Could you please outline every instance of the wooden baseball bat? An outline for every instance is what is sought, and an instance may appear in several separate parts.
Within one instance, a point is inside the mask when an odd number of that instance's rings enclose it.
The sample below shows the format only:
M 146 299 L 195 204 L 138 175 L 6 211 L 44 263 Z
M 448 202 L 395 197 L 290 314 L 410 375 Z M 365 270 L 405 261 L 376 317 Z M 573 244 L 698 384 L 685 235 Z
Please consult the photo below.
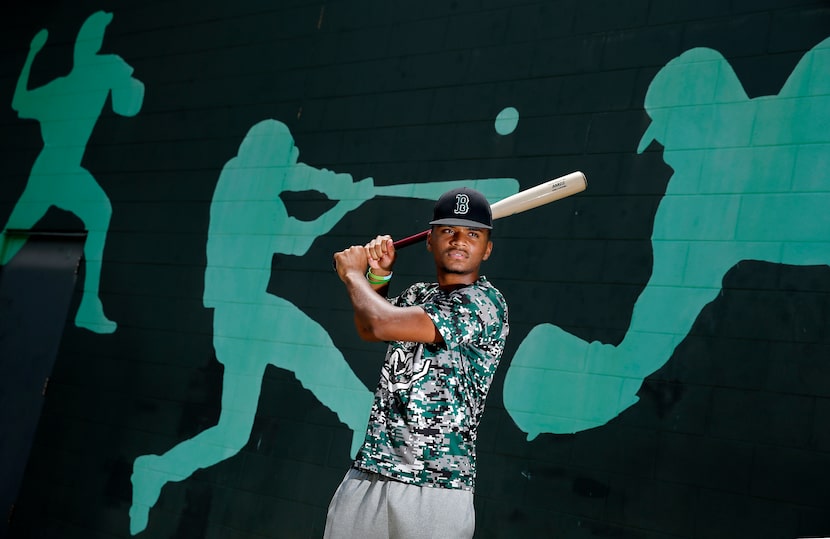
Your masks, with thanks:
M 497 219 L 526 211 L 561 199 L 583 191 L 587 188 L 587 179 L 582 172 L 577 171 L 545 182 L 517 193 L 491 204 L 492 219 Z M 417 243 L 426 239 L 429 229 L 393 242 L 394 248 L 399 249 Z

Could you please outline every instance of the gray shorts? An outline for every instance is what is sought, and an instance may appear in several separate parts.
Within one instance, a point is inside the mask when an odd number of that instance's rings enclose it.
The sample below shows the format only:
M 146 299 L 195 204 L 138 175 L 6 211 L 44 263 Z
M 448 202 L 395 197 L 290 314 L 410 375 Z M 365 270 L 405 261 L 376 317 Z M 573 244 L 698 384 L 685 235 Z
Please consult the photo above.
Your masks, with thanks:
M 414 539 L 468 539 L 473 537 L 475 520 L 472 491 L 411 485 L 354 469 L 349 469 L 329 504 L 324 539 L 383 539 L 387 538 Z

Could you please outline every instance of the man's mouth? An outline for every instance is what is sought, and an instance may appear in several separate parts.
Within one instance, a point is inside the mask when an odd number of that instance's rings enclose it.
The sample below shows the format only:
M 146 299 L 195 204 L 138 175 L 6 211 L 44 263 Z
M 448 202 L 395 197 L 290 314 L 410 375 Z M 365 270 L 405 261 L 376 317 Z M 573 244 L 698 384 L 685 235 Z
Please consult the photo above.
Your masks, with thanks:
M 449 258 L 456 259 L 466 259 L 468 256 L 466 252 L 461 250 L 453 249 L 448 251 L 447 250 L 447 255 Z

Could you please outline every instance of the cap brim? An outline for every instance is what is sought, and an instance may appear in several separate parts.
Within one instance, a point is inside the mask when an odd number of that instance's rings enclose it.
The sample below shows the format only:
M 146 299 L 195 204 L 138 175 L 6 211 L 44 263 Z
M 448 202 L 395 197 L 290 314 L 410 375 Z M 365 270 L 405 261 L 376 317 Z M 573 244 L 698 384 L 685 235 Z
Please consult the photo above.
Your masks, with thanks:
M 471 228 L 492 229 L 493 227 L 489 225 L 479 222 L 470 220 L 454 218 L 446 218 L 444 219 L 430 221 L 429 225 L 442 225 L 459 226 L 463 226 Z

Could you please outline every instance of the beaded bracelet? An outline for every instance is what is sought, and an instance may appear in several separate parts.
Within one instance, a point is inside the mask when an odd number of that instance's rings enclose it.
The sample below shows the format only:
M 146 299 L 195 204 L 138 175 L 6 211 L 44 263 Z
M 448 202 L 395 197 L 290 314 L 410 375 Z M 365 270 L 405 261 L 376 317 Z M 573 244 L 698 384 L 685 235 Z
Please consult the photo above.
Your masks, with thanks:
M 387 284 L 389 280 L 390 280 L 392 276 L 392 272 L 385 276 L 378 276 L 371 272 L 371 268 L 369 268 L 366 273 L 366 277 L 369 283 L 373 285 L 380 285 Z

